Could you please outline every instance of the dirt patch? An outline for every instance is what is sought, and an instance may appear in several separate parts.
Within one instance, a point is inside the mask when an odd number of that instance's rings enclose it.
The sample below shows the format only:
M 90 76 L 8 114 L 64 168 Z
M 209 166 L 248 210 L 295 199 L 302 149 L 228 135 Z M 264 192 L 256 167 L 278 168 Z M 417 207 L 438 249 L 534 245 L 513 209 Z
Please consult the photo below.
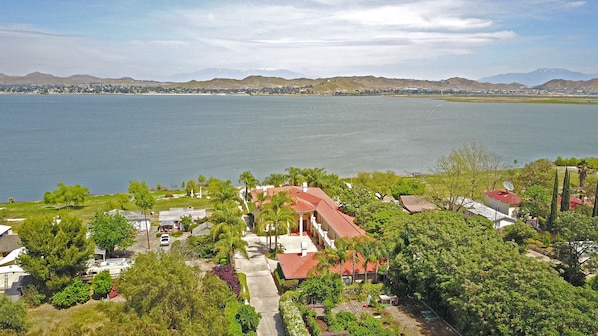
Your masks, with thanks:
M 386 306 L 381 310 L 370 306 L 366 307 L 359 301 L 342 302 L 333 309 L 334 314 L 343 311 L 352 313 L 358 317 L 363 313 L 375 316 L 379 316 L 385 324 L 389 323 L 398 325 L 402 335 L 409 336 L 418 336 L 422 335 L 429 336 L 456 336 L 460 335 L 441 319 L 435 317 L 431 318 L 428 314 L 421 313 L 428 310 L 423 304 L 414 299 L 402 298 L 397 306 Z M 317 315 L 323 315 L 323 309 L 315 308 Z

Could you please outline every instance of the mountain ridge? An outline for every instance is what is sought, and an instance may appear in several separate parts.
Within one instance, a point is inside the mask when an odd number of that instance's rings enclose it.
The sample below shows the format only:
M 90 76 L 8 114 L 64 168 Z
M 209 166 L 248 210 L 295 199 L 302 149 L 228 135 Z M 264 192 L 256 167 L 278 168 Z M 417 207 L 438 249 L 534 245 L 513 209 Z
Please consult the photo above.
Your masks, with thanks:
M 506 73 L 478 79 L 479 82 L 497 84 L 521 83 L 522 84 L 531 87 L 539 86 L 553 80 L 587 81 L 598 77 L 598 74 L 589 74 L 571 71 L 566 69 L 556 68 L 541 68 L 530 72 L 524 73 Z
M 242 79 L 216 78 L 204 81 L 193 80 L 185 82 L 165 82 L 145 80 L 137 80 L 130 77 L 114 78 L 101 78 L 89 75 L 75 75 L 67 77 L 59 77 L 39 72 L 35 72 L 24 76 L 8 76 L 0 73 L 0 85 L 9 86 L 77 86 L 111 85 L 147 87 L 154 87 L 213 90 L 234 90 L 276 88 L 300 88 L 304 93 L 327 94 L 341 92 L 348 93 L 386 91 L 390 90 L 441 91 L 445 90 L 478 92 L 487 91 L 498 91 L 503 92 L 529 90 L 528 86 L 519 83 L 501 84 L 487 83 L 460 77 L 454 77 L 437 81 L 414 79 L 405 79 L 369 76 L 342 76 L 323 78 L 302 78 L 288 79 L 280 77 L 269 77 L 258 75 L 252 75 Z M 598 75 L 597 78 L 583 81 L 577 81 L 554 79 L 533 87 L 532 90 L 557 90 L 598 91 Z

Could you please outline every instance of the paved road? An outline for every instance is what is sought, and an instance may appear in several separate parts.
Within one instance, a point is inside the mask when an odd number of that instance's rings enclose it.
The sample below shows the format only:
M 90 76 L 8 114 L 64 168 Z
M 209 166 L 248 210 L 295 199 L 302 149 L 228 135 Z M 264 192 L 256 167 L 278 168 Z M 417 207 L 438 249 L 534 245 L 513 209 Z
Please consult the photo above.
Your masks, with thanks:
M 250 294 L 250 303 L 262 316 L 257 332 L 257 336 L 284 336 L 284 331 L 278 309 L 279 305 L 279 295 L 270 270 L 276 268 L 276 262 L 268 260 L 262 251 L 262 245 L 259 237 L 252 233 L 247 233 L 244 239 L 249 243 L 247 249 L 250 259 L 248 260 L 237 253 L 235 256 L 236 271 L 245 273 L 247 277 L 247 282 Z

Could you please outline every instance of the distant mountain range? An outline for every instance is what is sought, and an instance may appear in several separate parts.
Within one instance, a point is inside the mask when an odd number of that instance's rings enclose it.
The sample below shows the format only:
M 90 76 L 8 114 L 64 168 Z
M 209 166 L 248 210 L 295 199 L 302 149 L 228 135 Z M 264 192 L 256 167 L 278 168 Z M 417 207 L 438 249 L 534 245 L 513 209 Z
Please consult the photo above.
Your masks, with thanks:
M 274 89 L 272 93 L 298 92 L 316 94 L 323 94 L 346 93 L 351 94 L 367 92 L 373 94 L 397 90 L 405 92 L 459 92 L 466 91 L 474 93 L 512 93 L 521 92 L 529 89 L 525 84 L 512 81 L 508 84 L 498 84 L 485 80 L 477 81 L 458 77 L 436 81 L 408 79 L 397 79 L 381 77 L 367 76 L 336 77 L 312 79 L 308 78 L 287 79 L 279 77 L 252 75 L 242 79 L 222 78 L 216 78 L 202 81 L 194 80 L 183 82 L 164 82 L 144 80 L 137 80 L 128 77 L 118 78 L 102 78 L 86 75 L 76 75 L 68 77 L 57 77 L 52 75 L 37 72 L 22 76 L 8 76 L 0 73 L 0 86 L 84 86 L 105 85 L 129 87 L 160 87 L 170 89 L 179 88 L 185 90 L 217 90 Z M 594 80 L 580 80 L 553 79 L 536 86 L 532 89 L 552 92 L 569 93 L 598 92 L 598 74 Z M 286 91 L 285 88 L 294 88 Z M 566 72 L 572 74 L 577 74 L 572 72 Z
M 190 73 L 172 75 L 164 78 L 165 81 L 174 82 L 185 82 L 193 80 L 200 81 L 204 81 L 219 78 L 237 79 L 240 80 L 252 76 L 277 77 L 288 79 L 292 79 L 305 77 L 305 75 L 298 73 L 282 69 L 263 69 L 243 70 L 239 70 L 223 68 L 207 68 L 202 70 Z
M 598 78 L 598 74 L 588 74 L 570 71 L 565 69 L 558 69 L 544 68 L 526 73 L 513 73 L 501 74 L 489 77 L 479 79 L 478 81 L 483 83 L 504 84 L 518 83 L 532 87 L 541 85 L 553 80 L 559 79 L 559 80 L 582 81 L 586 81 L 591 79 Z

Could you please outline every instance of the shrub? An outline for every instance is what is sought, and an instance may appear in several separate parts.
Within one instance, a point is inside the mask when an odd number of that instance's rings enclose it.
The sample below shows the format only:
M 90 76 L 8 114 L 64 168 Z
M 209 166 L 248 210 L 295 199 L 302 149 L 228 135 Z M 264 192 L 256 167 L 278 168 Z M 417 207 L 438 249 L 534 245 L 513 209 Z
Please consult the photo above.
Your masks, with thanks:
M 27 304 L 35 307 L 41 305 L 46 299 L 46 295 L 44 294 L 39 292 L 38 290 L 33 284 L 29 283 L 22 288 L 23 298 L 24 302 L 28 303 Z
M 292 336 L 311 336 L 305 325 L 302 318 L 301 313 L 295 302 L 287 298 L 283 299 L 282 296 L 279 302 L 279 307 L 280 313 L 285 330 L 287 335 Z
M 321 331 L 316 321 L 315 317 L 316 313 L 312 310 L 308 308 L 301 304 L 300 309 L 302 313 L 304 321 L 308 329 L 312 336 L 319 336 L 321 335 Z
M 238 310 L 240 306 L 239 302 L 234 300 L 230 300 L 226 305 L 224 309 L 224 315 L 226 319 L 227 323 L 227 336 L 243 336 L 243 331 L 241 325 L 237 319 L 236 320 L 236 315 Z
M 92 285 L 95 296 L 99 298 L 104 297 L 109 293 L 112 287 L 112 279 L 110 274 L 108 270 L 104 270 L 96 275 L 92 280 Z
M 237 312 L 235 316 L 236 320 L 238 321 L 242 328 L 243 334 L 254 333 L 257 329 L 261 318 L 261 314 L 255 311 L 255 308 L 249 305 L 239 305 Z
M 245 273 L 239 273 L 241 272 L 237 273 L 237 276 L 239 280 L 241 288 L 241 291 L 239 296 L 239 300 L 245 301 L 244 300 L 250 301 L 250 295 L 247 283 L 247 278 Z
M 27 313 L 26 308 L 24 303 L 19 301 L 13 302 L 9 297 L 4 295 L 0 295 L 0 330 L 10 330 L 17 333 L 23 333 L 26 331 L 28 323 L 27 322 Z
M 212 268 L 212 272 L 218 276 L 222 280 L 227 283 L 229 287 L 238 298 L 241 290 L 241 286 L 238 278 L 232 266 L 230 265 L 225 265 L 223 266 L 217 266 Z
M 84 303 L 89 300 L 90 296 L 90 290 L 89 285 L 85 284 L 79 278 L 75 278 L 71 284 L 66 287 L 61 291 L 54 294 L 51 299 L 51 303 L 58 308 L 67 308 L 72 306 L 78 303 Z
M 339 276 L 335 274 L 323 274 L 321 275 L 314 276 L 303 282 L 300 287 L 303 292 L 302 295 L 302 299 L 304 303 L 313 303 L 322 302 L 328 299 L 334 303 L 339 302 L 343 286 L 342 282 Z
M 299 283 L 298 279 L 288 280 L 284 279 L 284 277 L 280 268 L 280 266 L 278 266 L 274 272 L 273 272 L 277 287 L 281 293 L 284 293 L 290 290 L 294 290 L 298 287 Z

